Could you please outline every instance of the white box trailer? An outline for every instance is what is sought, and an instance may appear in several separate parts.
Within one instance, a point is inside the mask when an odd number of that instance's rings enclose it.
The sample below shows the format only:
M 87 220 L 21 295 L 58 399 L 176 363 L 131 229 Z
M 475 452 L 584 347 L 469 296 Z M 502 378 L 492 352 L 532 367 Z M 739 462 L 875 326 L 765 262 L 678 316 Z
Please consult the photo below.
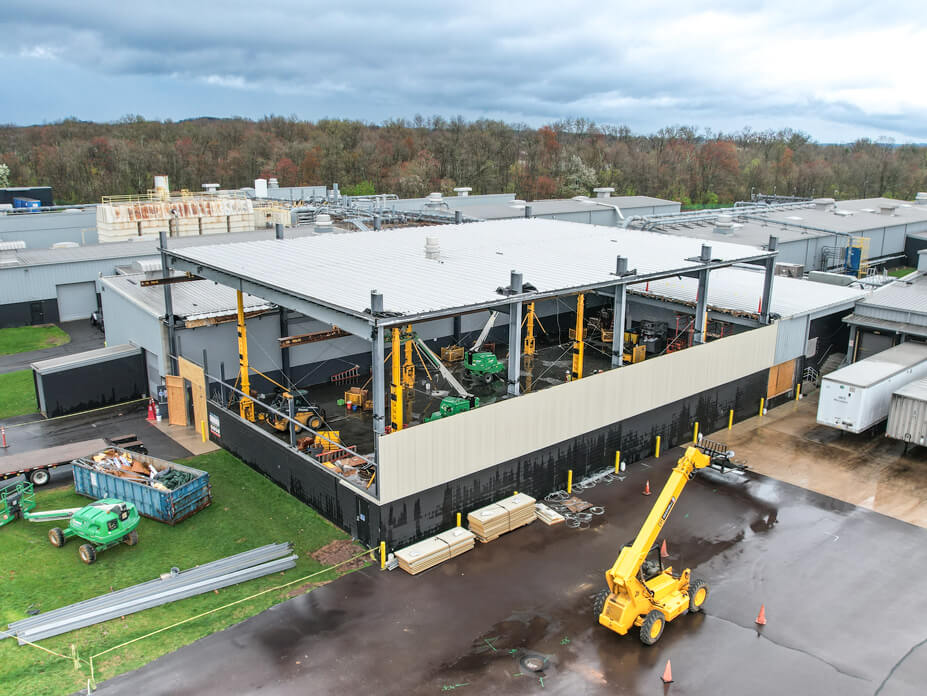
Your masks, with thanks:
M 927 444 L 927 379 L 919 379 L 895 391 L 892 396 L 886 431 L 886 436 L 909 443 L 923 446 Z
M 831 373 L 822 378 L 817 418 L 818 423 L 854 433 L 863 432 L 883 421 L 888 417 L 892 394 L 901 387 L 927 376 L 927 344 L 907 342 L 886 350 Z

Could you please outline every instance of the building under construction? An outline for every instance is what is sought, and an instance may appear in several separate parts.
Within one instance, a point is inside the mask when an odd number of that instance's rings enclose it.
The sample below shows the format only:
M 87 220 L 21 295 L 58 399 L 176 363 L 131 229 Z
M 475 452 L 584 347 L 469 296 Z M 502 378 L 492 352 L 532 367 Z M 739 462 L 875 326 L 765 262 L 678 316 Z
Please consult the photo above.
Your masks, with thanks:
M 453 524 L 457 512 L 472 510 L 516 489 L 538 497 L 563 486 L 569 469 L 578 477 L 614 464 L 617 451 L 628 462 L 652 454 L 658 438 L 664 448 L 691 439 L 695 426 L 706 432 L 756 414 L 765 402 L 791 398 L 805 366 L 831 341 L 862 291 L 774 276 L 776 240 L 762 248 L 560 221 L 523 219 L 469 224 L 372 230 L 253 241 L 164 248 L 162 274 L 140 274 L 106 282 L 104 295 L 121 298 L 106 319 L 171 357 L 167 387 L 171 422 L 206 424 L 211 438 L 368 545 L 384 540 L 393 549 Z M 144 316 L 149 325 L 165 322 L 150 337 L 133 327 Z

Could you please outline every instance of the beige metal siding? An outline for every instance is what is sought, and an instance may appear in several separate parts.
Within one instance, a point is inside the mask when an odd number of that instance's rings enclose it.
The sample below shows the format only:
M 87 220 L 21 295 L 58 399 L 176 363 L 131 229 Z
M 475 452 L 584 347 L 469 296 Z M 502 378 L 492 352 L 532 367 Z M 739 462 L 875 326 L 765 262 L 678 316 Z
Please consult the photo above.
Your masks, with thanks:
M 379 445 L 380 502 L 388 502 L 537 450 L 768 368 L 773 364 L 778 329 L 773 325 L 749 331 L 703 345 L 540 391 L 381 437 Z

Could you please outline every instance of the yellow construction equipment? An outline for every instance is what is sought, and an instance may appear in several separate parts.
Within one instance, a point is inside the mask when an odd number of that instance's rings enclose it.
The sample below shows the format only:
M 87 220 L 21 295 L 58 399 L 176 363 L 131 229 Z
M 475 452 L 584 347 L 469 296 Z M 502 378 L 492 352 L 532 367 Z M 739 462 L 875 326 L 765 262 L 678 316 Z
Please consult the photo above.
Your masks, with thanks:
M 685 486 L 698 469 L 713 465 L 722 469 L 735 467 L 730 462 L 730 454 L 724 445 L 703 439 L 698 445 L 689 446 L 676 465 L 634 541 L 622 548 L 615 563 L 606 573 L 607 589 L 596 595 L 593 611 L 598 623 L 624 636 L 634 627 L 640 627 L 640 641 L 651 646 L 661 637 L 666 623 L 685 613 L 700 611 L 709 594 L 709 585 L 702 580 L 690 578 L 691 570 L 687 568 L 678 575 L 674 575 L 671 567 L 663 567 L 657 538 Z M 648 560 L 648 556 L 656 550 L 656 560 Z
M 251 422 L 255 422 L 255 414 L 254 403 L 251 398 L 248 358 L 247 334 L 244 314 L 243 297 L 242 293 L 239 289 L 236 293 L 237 299 L 237 326 L 239 357 L 239 377 L 242 393 L 248 396 L 242 396 L 239 402 L 239 409 L 241 417 Z
M 584 294 L 580 293 L 577 297 L 576 310 L 576 317 L 575 338 L 572 350 L 572 366 L 570 377 L 571 382 L 582 378 L 583 374 L 584 340 Z
M 392 345 L 391 362 L 392 378 L 390 396 L 390 406 L 391 430 L 395 431 L 403 429 L 403 391 L 401 363 L 401 344 L 400 331 L 399 327 L 393 327 L 391 334 Z
M 414 387 L 415 383 L 415 368 L 413 360 L 413 336 L 412 325 L 407 325 L 405 335 L 405 360 L 402 367 L 402 383 L 405 389 L 409 390 L 409 396 L 411 396 L 411 391 Z

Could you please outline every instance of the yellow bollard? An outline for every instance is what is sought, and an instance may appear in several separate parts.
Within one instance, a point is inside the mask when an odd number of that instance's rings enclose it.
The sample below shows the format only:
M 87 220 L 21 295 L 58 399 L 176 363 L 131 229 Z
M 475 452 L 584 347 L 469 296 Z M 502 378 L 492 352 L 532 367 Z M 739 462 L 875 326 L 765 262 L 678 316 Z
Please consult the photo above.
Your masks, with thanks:
M 617 450 L 615 454 L 615 472 L 616 474 L 620 472 L 620 450 Z
M 729 412 L 728 430 L 731 430 L 733 425 L 734 415 L 734 411 L 732 408 Z
M 656 438 L 655 454 L 655 458 L 659 458 L 660 454 L 661 440 L 661 436 L 658 435 Z
M 796 392 L 795 401 L 799 401 L 801 397 L 801 383 L 799 383 L 796 388 Z
M 694 425 L 693 438 L 693 443 L 698 443 L 699 426 L 699 422 L 697 420 Z
M 456 526 L 459 527 L 461 526 L 461 513 L 457 511 L 456 518 Z
M 572 482 L 573 474 L 572 470 L 568 470 L 567 487 L 567 494 L 571 493 L 572 487 Z
M 762 398 L 760 399 L 759 416 L 762 417 L 764 413 L 764 408 L 765 400 L 766 399 Z
M 386 565 L 386 546 L 385 541 L 381 541 L 379 546 L 380 550 L 380 569 L 385 571 Z
M 201 423 L 201 427 L 202 441 L 206 443 L 208 439 L 206 425 L 206 421 L 202 419 Z

